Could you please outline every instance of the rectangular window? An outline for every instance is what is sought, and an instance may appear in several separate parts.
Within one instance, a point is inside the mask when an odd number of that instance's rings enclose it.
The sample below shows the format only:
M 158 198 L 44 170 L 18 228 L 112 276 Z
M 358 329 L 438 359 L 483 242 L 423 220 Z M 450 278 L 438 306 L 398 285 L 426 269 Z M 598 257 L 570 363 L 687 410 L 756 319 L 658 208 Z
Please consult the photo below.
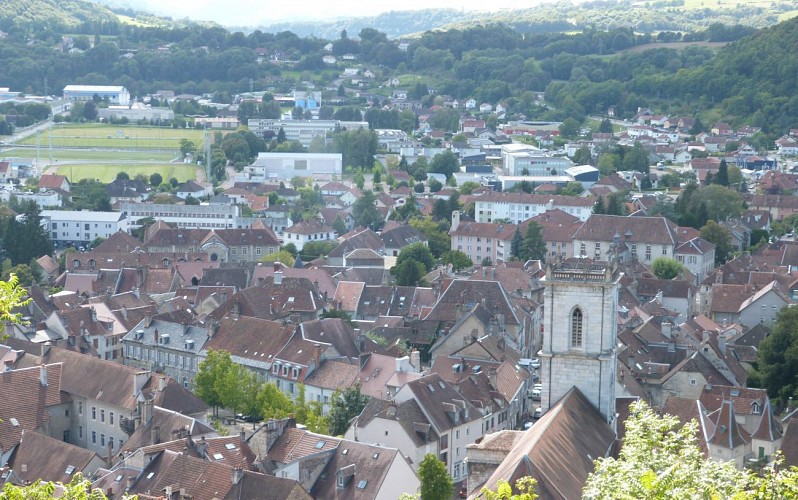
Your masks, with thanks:
M 109 412 L 109 423 L 110 425 L 114 425 L 114 412 Z
M 101 434 L 100 436 L 101 442 L 100 440 L 100 445 L 104 447 L 106 442 L 105 439 L 105 434 Z
M 583 315 L 581 309 L 576 308 L 572 314 L 571 321 L 571 346 L 577 348 L 582 346 L 583 336 Z
M 106 410 L 102 409 L 100 411 L 100 422 L 105 422 L 105 411 Z
M 83 437 L 83 428 L 81 424 L 78 429 L 79 433 L 79 438 L 82 439 Z
M 78 411 L 79 415 L 83 415 L 83 402 L 78 401 Z
M 97 412 L 96 411 L 96 407 L 93 406 L 92 408 L 92 412 L 91 416 L 92 420 L 96 420 L 96 416 Z
M 92 431 L 92 439 L 91 437 L 92 444 L 96 444 L 96 431 Z

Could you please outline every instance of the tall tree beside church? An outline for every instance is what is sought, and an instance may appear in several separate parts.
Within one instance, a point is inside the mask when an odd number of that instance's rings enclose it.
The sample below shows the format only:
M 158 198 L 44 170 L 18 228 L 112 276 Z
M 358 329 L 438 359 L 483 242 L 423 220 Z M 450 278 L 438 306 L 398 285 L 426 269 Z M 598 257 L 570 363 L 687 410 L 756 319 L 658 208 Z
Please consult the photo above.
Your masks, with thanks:
M 511 241 L 511 255 L 513 258 L 520 259 L 525 255 L 526 249 L 524 243 L 524 239 L 520 232 L 520 228 L 517 226 L 514 235 Z
M 537 221 L 529 221 L 524 240 L 525 253 L 524 260 L 538 260 L 545 261 L 547 251 L 545 242 L 543 238 L 542 227 Z
M 720 163 L 718 171 L 715 178 L 714 183 L 725 187 L 729 186 L 729 181 L 728 166 L 726 160 L 722 159 Z

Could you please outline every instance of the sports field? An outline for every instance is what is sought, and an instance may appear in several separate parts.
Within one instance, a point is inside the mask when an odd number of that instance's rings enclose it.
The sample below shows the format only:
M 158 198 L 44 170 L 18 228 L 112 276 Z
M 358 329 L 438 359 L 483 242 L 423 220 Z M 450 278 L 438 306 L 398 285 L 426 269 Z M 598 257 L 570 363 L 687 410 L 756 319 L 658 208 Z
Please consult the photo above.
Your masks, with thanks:
M 127 125 L 129 126 L 106 124 L 79 124 L 63 123 L 54 125 L 52 129 L 42 132 L 38 137 L 38 144 L 41 150 L 48 149 L 51 143 L 53 148 L 92 148 L 138 150 L 170 150 L 179 151 L 181 139 L 185 138 L 193 141 L 198 149 L 202 147 L 203 131 L 193 129 L 180 129 Z M 33 135 L 26 138 L 18 143 L 22 145 L 33 146 L 37 144 L 37 137 Z
M 148 178 L 152 174 L 157 172 L 161 174 L 164 183 L 174 176 L 180 182 L 184 182 L 190 179 L 196 179 L 197 165 L 178 163 L 148 164 L 116 164 L 94 163 L 90 164 L 63 165 L 57 168 L 57 174 L 66 176 L 73 182 L 82 179 L 97 179 L 101 182 L 106 183 L 113 181 L 119 171 L 125 171 L 132 179 L 141 173 Z
M 52 160 L 57 161 L 71 161 L 80 160 L 94 162 L 133 161 L 145 161 L 168 162 L 178 157 L 180 152 L 138 151 L 81 149 L 54 148 L 52 152 Z M 36 148 L 14 148 L 6 150 L 0 150 L 0 158 L 13 158 L 36 159 L 37 155 Z M 38 154 L 38 159 L 49 163 L 51 153 L 48 147 L 40 147 Z

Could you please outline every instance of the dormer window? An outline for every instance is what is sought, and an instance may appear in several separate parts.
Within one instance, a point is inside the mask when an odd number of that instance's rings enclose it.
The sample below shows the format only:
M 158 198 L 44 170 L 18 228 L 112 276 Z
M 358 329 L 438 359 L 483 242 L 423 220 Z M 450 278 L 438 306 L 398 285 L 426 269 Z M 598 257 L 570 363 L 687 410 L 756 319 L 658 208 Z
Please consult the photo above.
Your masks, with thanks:
M 279 363 L 275 363 L 273 366 L 273 371 L 276 375 L 277 374 L 279 373 L 280 365 Z
M 759 403 L 757 402 L 753 402 L 751 406 L 752 408 L 752 414 L 757 415 L 761 414 L 762 410 L 762 409 Z
M 298 367 L 294 367 L 292 371 L 292 377 L 296 379 L 299 377 L 300 370 Z
M 282 370 L 282 375 L 284 376 L 288 376 L 288 372 L 289 368 L 288 365 L 283 365 Z

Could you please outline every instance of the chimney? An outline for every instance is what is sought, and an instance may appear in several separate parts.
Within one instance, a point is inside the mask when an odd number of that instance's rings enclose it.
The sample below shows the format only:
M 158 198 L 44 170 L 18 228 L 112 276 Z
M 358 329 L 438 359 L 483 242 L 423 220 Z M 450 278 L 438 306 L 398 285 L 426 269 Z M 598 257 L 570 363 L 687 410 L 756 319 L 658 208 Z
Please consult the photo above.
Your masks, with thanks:
M 163 377 L 163 376 L 158 378 L 158 388 L 159 392 L 163 392 L 165 390 L 167 383 L 166 377 Z
M 159 444 L 160 442 L 160 427 L 156 426 L 151 429 L 151 444 Z
M 157 345 L 159 342 L 159 332 L 157 328 L 154 331 L 154 343 Z
M 420 363 L 420 353 L 417 349 L 413 349 L 410 354 L 410 363 L 414 368 L 416 371 L 416 373 L 419 373 L 421 368 Z
M 706 330 L 702 331 L 702 342 L 706 342 L 709 340 L 710 336 L 710 332 Z
M 246 443 L 246 436 L 244 426 L 241 426 L 240 429 L 239 434 L 239 438 L 241 443 L 244 444 Z
M 141 424 L 145 424 L 149 423 L 152 417 L 152 401 L 143 401 L 141 404 Z
M 126 486 L 126 491 L 130 491 L 133 487 L 135 483 L 136 476 L 132 474 L 127 475 Z
M 236 467 L 232 469 L 232 475 L 231 480 L 233 485 L 237 485 L 241 480 L 243 476 L 243 469 L 239 467 Z
M 673 327 L 672 323 L 668 322 L 663 322 L 661 326 L 662 335 L 669 339 L 673 338 L 672 337 L 672 329 Z
M 181 324 L 182 328 L 182 334 L 185 335 L 187 334 L 189 329 L 189 325 L 186 321 Z
M 451 231 L 455 231 L 458 229 L 460 221 L 460 212 L 458 211 L 452 211 L 452 216 Z
M 121 308 L 120 312 L 123 318 L 123 319 L 127 320 L 128 314 L 127 308 L 123 305 Z
M 283 273 L 280 271 L 275 271 L 274 274 L 274 284 L 277 285 L 281 285 L 282 283 Z
M 321 362 L 321 348 L 320 344 L 315 344 L 314 347 L 313 357 L 315 364 L 315 369 L 319 369 Z
M 46 356 L 49 352 L 52 345 L 52 344 L 49 340 L 41 345 L 41 357 L 42 357 Z
M 152 320 L 152 316 L 148 314 L 146 314 L 144 320 L 144 326 L 145 328 L 149 328 L 151 326 Z
M 279 261 L 275 261 L 273 264 L 273 271 L 276 273 L 280 271 L 281 267 L 281 265 Z
M 719 349 L 722 355 L 725 354 L 727 345 L 726 342 L 726 333 L 727 332 L 723 331 L 718 334 L 718 343 Z
M 48 385 L 46 364 L 43 363 L 40 368 L 40 384 L 45 387 Z
M 96 323 L 97 321 L 97 315 L 96 311 L 94 307 L 90 307 L 91 317 L 91 321 Z
M 4 362 L 4 372 L 7 372 L 12 370 L 13 362 L 14 361 L 10 359 L 6 359 Z

